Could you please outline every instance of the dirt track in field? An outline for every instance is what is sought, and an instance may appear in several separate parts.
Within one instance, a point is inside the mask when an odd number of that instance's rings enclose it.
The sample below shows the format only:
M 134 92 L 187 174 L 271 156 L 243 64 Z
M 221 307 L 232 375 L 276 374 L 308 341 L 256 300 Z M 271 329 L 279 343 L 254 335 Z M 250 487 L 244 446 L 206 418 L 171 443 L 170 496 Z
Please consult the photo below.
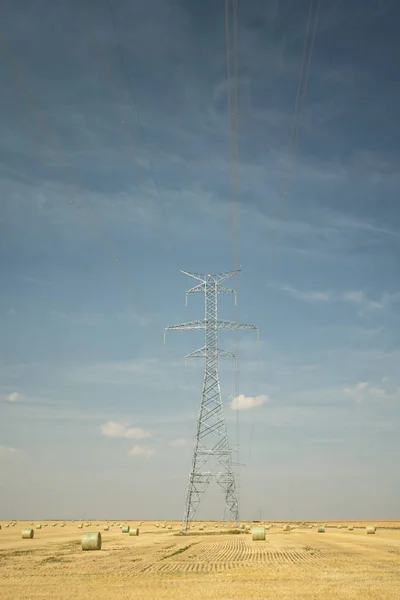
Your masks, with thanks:
M 173 530 L 157 528 L 152 521 L 141 525 L 139 537 L 122 534 L 118 525 L 110 526 L 110 531 L 103 532 L 104 522 L 97 522 L 78 530 L 78 522 L 67 522 L 65 527 L 49 525 L 39 530 L 25 521 L 6 528 L 4 521 L 0 533 L 0 598 L 4 600 L 81 599 L 85 598 L 163 600 L 177 598 L 194 600 L 206 598 L 224 600 L 246 599 L 310 600 L 361 599 L 398 600 L 400 596 L 400 522 L 373 522 L 378 527 L 375 535 L 366 535 L 365 522 L 352 523 L 354 530 L 338 529 L 336 523 L 329 523 L 324 534 L 315 529 L 297 527 L 289 532 L 283 532 L 280 523 L 268 530 L 265 541 L 252 541 L 251 535 L 244 533 L 237 535 L 220 534 L 213 523 L 208 523 L 204 532 L 193 530 L 197 535 L 177 536 L 179 525 L 173 522 Z M 80 538 L 85 531 L 101 531 L 103 543 L 101 551 L 82 552 Z M 35 532 L 35 539 L 21 540 L 21 529 L 31 526 Z

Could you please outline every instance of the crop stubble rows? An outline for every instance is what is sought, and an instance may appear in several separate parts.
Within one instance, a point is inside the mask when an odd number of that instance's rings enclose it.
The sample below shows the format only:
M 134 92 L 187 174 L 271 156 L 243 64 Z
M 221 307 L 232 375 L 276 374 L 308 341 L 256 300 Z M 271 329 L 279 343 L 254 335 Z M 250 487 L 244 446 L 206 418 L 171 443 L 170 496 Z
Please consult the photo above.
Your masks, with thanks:
M 229 569 L 250 566 L 262 563 L 272 565 L 277 565 L 306 563 L 318 565 L 336 554 L 332 549 L 320 547 L 296 546 L 289 546 L 275 547 L 267 542 L 254 542 L 250 540 L 237 539 L 226 541 L 202 541 L 188 547 L 186 551 L 157 561 L 153 561 L 146 564 L 137 565 L 137 569 L 141 572 L 212 572 L 219 572 Z

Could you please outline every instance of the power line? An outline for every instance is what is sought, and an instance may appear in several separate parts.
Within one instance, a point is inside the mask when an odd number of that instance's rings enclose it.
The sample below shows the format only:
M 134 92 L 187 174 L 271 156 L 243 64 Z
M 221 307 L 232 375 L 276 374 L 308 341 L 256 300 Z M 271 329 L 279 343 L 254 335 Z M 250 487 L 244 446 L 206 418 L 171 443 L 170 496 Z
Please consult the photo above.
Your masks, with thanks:
M 293 118 L 291 136 L 293 135 L 293 124 L 294 126 L 294 146 L 290 165 L 287 195 L 289 196 L 293 180 L 293 169 L 298 147 L 299 134 L 303 110 L 308 84 L 310 65 L 314 47 L 316 31 L 319 17 L 320 0 L 317 0 L 317 7 L 314 19 L 313 31 L 309 51 L 307 64 L 305 74 L 305 79 L 302 94 L 301 102 L 296 123 L 296 114 L 298 105 L 299 93 L 302 81 L 302 75 L 304 68 L 304 62 L 310 27 L 312 16 L 313 0 L 310 0 L 309 11 L 306 34 L 304 42 L 303 52 L 298 85 L 296 96 L 295 108 Z M 289 144 L 289 148 L 291 148 L 291 141 Z
M 317 0 L 317 6 L 316 13 L 314 21 L 313 31 L 309 53 L 308 60 L 305 77 L 305 81 L 300 109 L 299 117 L 297 126 L 296 137 L 296 144 L 295 151 L 297 150 L 298 140 L 302 114 L 306 95 L 308 84 L 309 74 L 311 62 L 314 46 L 317 26 L 319 18 L 320 0 Z M 312 6 L 312 0 L 311 1 Z
M 288 148 L 289 157 L 282 184 L 282 190 L 280 194 L 282 201 L 282 207 L 286 209 L 292 190 L 294 166 L 297 155 L 301 122 L 308 84 L 311 61 L 314 47 L 320 8 L 320 0 L 316 0 L 317 6 L 315 13 L 313 11 L 314 0 L 310 0 L 307 21 L 297 85 L 289 137 Z M 272 274 L 272 257 L 276 258 L 275 254 L 278 246 L 279 238 L 283 233 L 276 229 L 275 238 L 275 242 L 272 246 L 270 254 L 270 271 Z M 313 22 L 311 42 L 310 37 L 311 23 Z
M 225 5 L 226 55 L 227 110 L 228 114 L 228 136 L 229 158 L 230 204 L 231 255 L 232 269 L 239 270 L 239 188 L 239 121 L 238 82 L 239 78 L 238 71 L 238 0 L 226 0 Z M 236 410 L 236 448 L 237 458 L 236 483 L 238 503 L 238 515 L 240 503 L 240 434 L 239 411 Z M 238 332 L 235 337 L 235 353 L 236 357 L 235 366 L 235 397 L 238 398 L 240 393 L 239 350 Z M 231 56 L 230 52 L 231 40 L 231 28 L 233 40 L 233 103 L 231 96 Z M 234 308 L 235 322 L 239 321 L 237 301 Z M 231 12 L 233 16 L 231 25 L 230 16 Z M 233 114 L 233 133 L 232 130 L 232 118 Z

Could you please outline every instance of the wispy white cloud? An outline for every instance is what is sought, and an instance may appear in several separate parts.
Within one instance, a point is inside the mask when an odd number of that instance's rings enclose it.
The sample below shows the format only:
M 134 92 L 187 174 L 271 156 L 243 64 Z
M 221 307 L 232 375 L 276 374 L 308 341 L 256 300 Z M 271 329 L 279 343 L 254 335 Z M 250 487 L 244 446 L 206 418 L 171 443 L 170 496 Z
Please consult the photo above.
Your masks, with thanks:
M 348 396 L 354 398 L 356 402 L 360 403 L 363 399 L 365 396 L 365 392 L 369 385 L 369 383 L 367 382 L 359 382 L 353 386 L 344 388 L 343 393 Z
M 373 386 L 368 382 L 360 382 L 352 386 L 349 386 L 343 389 L 343 394 L 353 399 L 358 403 L 360 403 L 364 401 L 370 397 L 375 399 L 384 397 L 388 394 L 385 389 Z
M 268 395 L 260 395 L 252 397 L 241 394 L 233 398 L 229 405 L 232 410 L 249 410 L 261 406 L 269 401 Z
M 3 460 L 8 460 L 17 457 L 21 454 L 21 450 L 17 449 L 13 447 L 5 446 L 0 446 L 0 459 Z
M 23 400 L 23 395 L 17 392 L 11 392 L 11 393 L 0 396 L 0 398 L 6 402 L 12 403 L 17 402 L 21 402 L 19 401 Z
M 188 440 L 185 438 L 176 438 L 170 442 L 170 445 L 173 447 L 183 447 L 187 445 L 188 444 Z
M 378 300 L 373 300 L 364 292 L 360 290 L 353 290 L 340 293 L 335 293 L 329 290 L 299 290 L 287 284 L 277 283 L 269 283 L 268 287 L 287 293 L 294 298 L 309 302 L 340 302 L 352 304 L 364 310 L 372 311 L 375 310 L 383 310 L 400 301 L 400 292 L 390 293 L 383 292 Z
M 368 391 L 369 391 L 369 395 L 376 398 L 381 398 L 385 396 L 386 396 L 386 390 L 385 390 L 382 388 L 374 387 L 370 387 Z
M 379 301 L 369 299 L 366 294 L 362 291 L 350 291 L 342 294 L 339 299 L 345 302 L 357 305 L 367 310 L 383 309 L 389 305 L 390 296 L 385 294 L 381 295 L 381 300 L 377 300 Z
M 141 457 L 148 458 L 154 455 L 155 453 L 155 449 L 143 446 L 137 445 L 130 450 L 128 454 L 135 457 Z
M 100 426 L 101 433 L 105 436 L 111 438 L 117 438 L 136 439 L 138 440 L 152 437 L 152 433 L 142 428 L 129 426 L 125 424 L 112 421 L 108 422 Z
M 326 302 L 332 299 L 332 293 L 329 291 L 318 291 L 312 290 L 304 291 L 298 290 L 291 286 L 286 284 L 271 283 L 267 285 L 274 289 L 281 291 L 286 292 L 293 297 L 301 300 L 313 302 L 314 301 L 319 301 Z

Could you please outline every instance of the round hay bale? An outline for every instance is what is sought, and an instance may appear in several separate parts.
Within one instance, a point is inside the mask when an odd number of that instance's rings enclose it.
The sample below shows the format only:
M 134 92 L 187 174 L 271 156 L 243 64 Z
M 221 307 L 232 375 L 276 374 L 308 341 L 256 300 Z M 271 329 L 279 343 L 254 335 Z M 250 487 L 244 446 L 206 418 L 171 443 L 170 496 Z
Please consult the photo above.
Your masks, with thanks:
M 286 532 L 292 531 L 291 530 L 291 528 L 289 524 L 285 524 L 283 527 L 283 531 Z
M 155 527 L 158 528 L 159 528 L 159 524 L 156 524 Z
M 132 527 L 134 528 L 130 528 L 129 535 L 132 536 L 138 536 L 139 534 L 139 528 L 138 528 Z
M 172 529 L 172 525 L 168 525 L 167 529 L 168 528 L 170 531 Z
M 81 541 L 82 547 L 82 551 L 101 550 L 102 544 L 102 540 L 100 532 L 87 532 L 82 535 Z
M 32 539 L 34 536 L 34 530 L 30 528 L 27 528 L 22 530 L 22 539 Z
M 166 528 L 166 524 L 164 524 L 160 527 L 165 528 Z
M 202 531 L 204 530 L 204 526 L 200 525 L 202 526 L 199 526 L 199 530 Z
M 347 530 L 349 531 L 353 531 L 354 529 L 354 527 L 352 526 L 348 526 Z
M 250 525 L 247 525 L 246 527 L 246 531 L 251 531 L 251 529 Z
M 65 528 L 65 524 L 63 523 L 59 526 L 63 528 L 64 526 Z
M 252 535 L 252 540 L 255 541 L 260 541 L 265 540 L 265 528 L 261 526 L 257 527 L 253 527 L 251 531 Z
M 376 532 L 376 528 L 373 526 L 367 526 L 366 529 L 366 533 L 369 534 L 375 534 Z
M 44 527 L 47 527 L 49 525 L 46 523 L 45 522 Z
M 6 524 L 5 527 L 8 528 L 9 528 L 9 524 Z
M 37 524 L 39 525 L 36 525 L 36 529 L 41 529 L 42 528 L 41 524 Z
M 317 532 L 320 533 L 324 533 L 325 531 L 325 526 L 321 525 L 319 526 L 318 527 Z
M 128 533 L 129 535 L 130 530 L 130 526 L 125 525 L 123 526 L 122 527 L 121 531 L 124 535 L 124 533 Z
M 109 525 L 104 525 L 103 530 L 105 531 L 109 531 Z
M 84 528 L 83 527 L 83 524 L 79 524 L 78 527 L 80 529 Z

